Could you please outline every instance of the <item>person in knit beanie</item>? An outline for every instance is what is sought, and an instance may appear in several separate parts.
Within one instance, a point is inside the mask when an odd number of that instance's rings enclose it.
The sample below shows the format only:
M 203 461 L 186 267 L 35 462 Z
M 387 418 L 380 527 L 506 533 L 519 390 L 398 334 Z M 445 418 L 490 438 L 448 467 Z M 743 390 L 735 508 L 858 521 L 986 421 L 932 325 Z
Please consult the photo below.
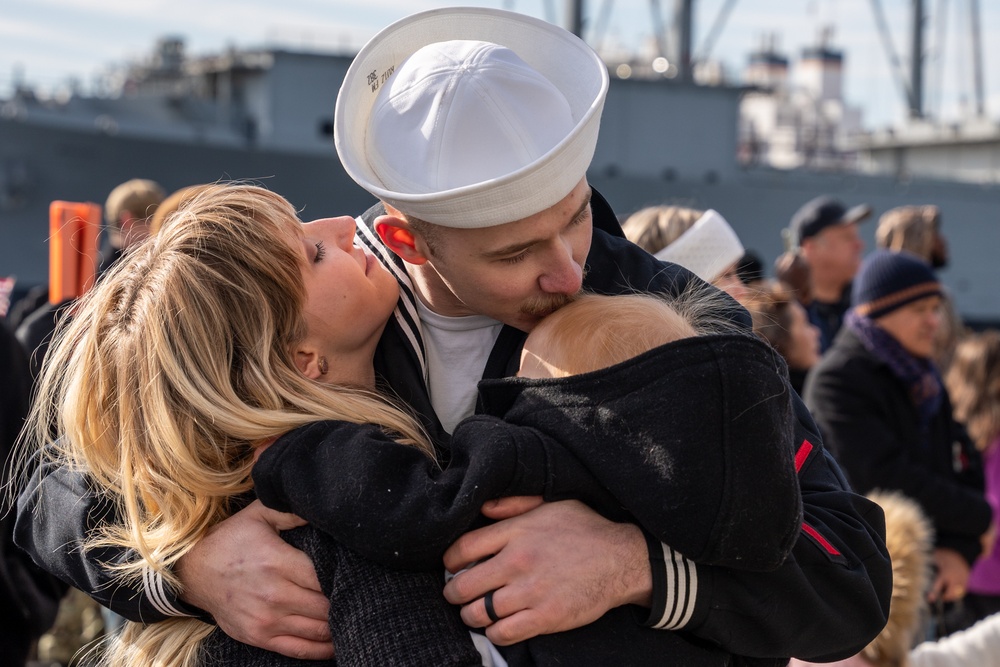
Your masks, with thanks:
M 906 252 L 876 251 L 864 260 L 852 289 L 851 304 L 854 311 L 873 320 L 878 319 L 918 300 L 941 296 L 942 286 L 928 264 L 916 255 Z M 930 311 L 939 303 L 933 300 L 924 303 Z
M 864 260 L 852 289 L 852 306 L 833 345 L 807 379 L 804 397 L 828 443 L 858 493 L 897 490 L 917 501 L 931 520 L 935 531 L 933 562 L 936 572 L 927 597 L 944 619 L 953 605 L 964 597 L 972 563 L 991 548 L 995 534 L 993 513 L 984 495 L 982 459 L 962 425 L 954 420 L 950 399 L 932 358 L 940 314 L 942 287 L 928 263 L 910 253 L 879 250 Z M 937 630 L 943 634 L 952 629 L 945 624 Z
M 935 272 L 945 269 L 949 262 L 948 244 L 941 230 L 941 211 L 934 205 L 904 206 L 891 209 L 881 216 L 875 234 L 876 247 L 896 251 L 909 251 L 926 260 Z M 942 321 L 937 333 L 934 360 L 942 374 L 946 373 L 954 356 L 957 343 L 964 335 L 965 326 L 947 289 L 942 291 Z

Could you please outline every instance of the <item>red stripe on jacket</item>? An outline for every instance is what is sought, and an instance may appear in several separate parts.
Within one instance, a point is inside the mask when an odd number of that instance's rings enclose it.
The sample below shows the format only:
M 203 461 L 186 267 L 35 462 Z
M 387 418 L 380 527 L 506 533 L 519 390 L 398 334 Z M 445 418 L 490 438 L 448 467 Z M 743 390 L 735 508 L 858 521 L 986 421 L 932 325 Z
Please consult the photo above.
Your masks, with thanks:
M 814 528 L 803 521 L 802 529 L 825 549 L 829 554 L 839 556 L 841 555 L 839 551 Z M 812 452 L 814 447 L 808 440 L 803 440 L 795 456 L 795 468 L 797 473 L 800 472 L 802 467 Z

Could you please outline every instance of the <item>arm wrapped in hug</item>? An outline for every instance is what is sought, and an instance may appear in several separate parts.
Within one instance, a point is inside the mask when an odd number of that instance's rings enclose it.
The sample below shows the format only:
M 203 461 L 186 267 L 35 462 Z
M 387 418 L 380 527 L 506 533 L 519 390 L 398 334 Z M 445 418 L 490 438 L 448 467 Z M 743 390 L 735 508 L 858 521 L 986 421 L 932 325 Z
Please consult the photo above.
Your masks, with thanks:
M 579 497 L 613 520 L 634 520 L 659 539 L 695 560 L 749 569 L 775 569 L 789 553 L 801 522 L 801 504 L 794 466 L 790 396 L 780 373 L 779 360 L 765 345 L 744 335 L 695 338 L 673 343 L 603 371 L 554 381 L 509 379 L 482 383 L 484 403 L 492 415 L 467 418 L 454 432 L 449 466 L 442 470 L 417 450 L 398 445 L 374 427 L 323 421 L 278 439 L 262 456 L 253 474 L 260 499 L 271 508 L 297 513 L 313 525 L 376 560 L 404 567 L 435 566 L 446 548 L 479 520 L 479 509 L 486 500 L 507 495 L 543 494 L 550 500 Z M 743 538 L 760 534 L 781 535 L 762 548 L 760 541 Z

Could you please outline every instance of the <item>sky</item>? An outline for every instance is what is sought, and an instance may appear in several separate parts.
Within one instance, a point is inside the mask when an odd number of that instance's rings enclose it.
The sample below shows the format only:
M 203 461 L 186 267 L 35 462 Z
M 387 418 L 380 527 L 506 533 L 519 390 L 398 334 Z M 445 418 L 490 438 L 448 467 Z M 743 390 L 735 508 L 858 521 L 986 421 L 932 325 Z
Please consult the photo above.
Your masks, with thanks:
M 148 55 L 159 36 L 183 36 L 190 55 L 212 54 L 231 46 L 251 48 L 274 46 L 352 53 L 381 28 L 415 11 L 457 4 L 509 9 L 564 25 L 565 0 L 461 0 L 457 3 L 419 0 L 0 0 L 0 97 L 6 96 L 18 81 L 52 92 L 75 81 L 86 90 L 109 66 Z M 709 55 L 722 63 L 737 83 L 749 53 L 773 33 L 779 47 L 793 62 L 803 47 L 814 45 L 822 27 L 832 27 L 832 44 L 845 52 L 844 89 L 847 103 L 861 108 L 866 128 L 886 127 L 906 119 L 905 101 L 878 31 L 873 6 L 882 5 L 895 51 L 904 64 L 909 63 L 910 0 L 695 0 L 694 49 L 697 54 L 706 48 L 706 37 L 723 8 L 732 7 Z M 925 106 L 932 115 L 952 121 L 974 100 L 972 57 L 968 29 L 970 0 L 925 0 L 928 22 L 925 43 L 926 91 Z M 653 39 L 651 4 L 660 5 L 664 24 L 669 26 L 674 0 L 588 0 L 584 9 L 585 37 L 593 46 L 600 36 L 604 47 L 643 51 Z M 979 0 L 987 117 L 1000 116 L 1000 68 L 989 63 L 1000 63 L 1000 1 Z

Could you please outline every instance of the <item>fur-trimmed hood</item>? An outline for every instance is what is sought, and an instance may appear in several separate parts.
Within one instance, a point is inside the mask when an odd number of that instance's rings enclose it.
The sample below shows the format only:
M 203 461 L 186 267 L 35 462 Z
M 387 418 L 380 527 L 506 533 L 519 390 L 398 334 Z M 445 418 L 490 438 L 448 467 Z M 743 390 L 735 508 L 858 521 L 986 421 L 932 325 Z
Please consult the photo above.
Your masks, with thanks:
M 885 511 L 886 545 L 892 561 L 893 586 L 890 611 L 887 625 L 874 641 L 864 649 L 863 656 L 878 667 L 905 667 L 909 664 L 908 655 L 920 626 L 921 612 L 925 604 L 925 593 L 928 588 L 931 574 L 930 561 L 934 537 L 932 526 L 917 503 L 899 492 L 886 492 L 875 490 L 867 496 Z

